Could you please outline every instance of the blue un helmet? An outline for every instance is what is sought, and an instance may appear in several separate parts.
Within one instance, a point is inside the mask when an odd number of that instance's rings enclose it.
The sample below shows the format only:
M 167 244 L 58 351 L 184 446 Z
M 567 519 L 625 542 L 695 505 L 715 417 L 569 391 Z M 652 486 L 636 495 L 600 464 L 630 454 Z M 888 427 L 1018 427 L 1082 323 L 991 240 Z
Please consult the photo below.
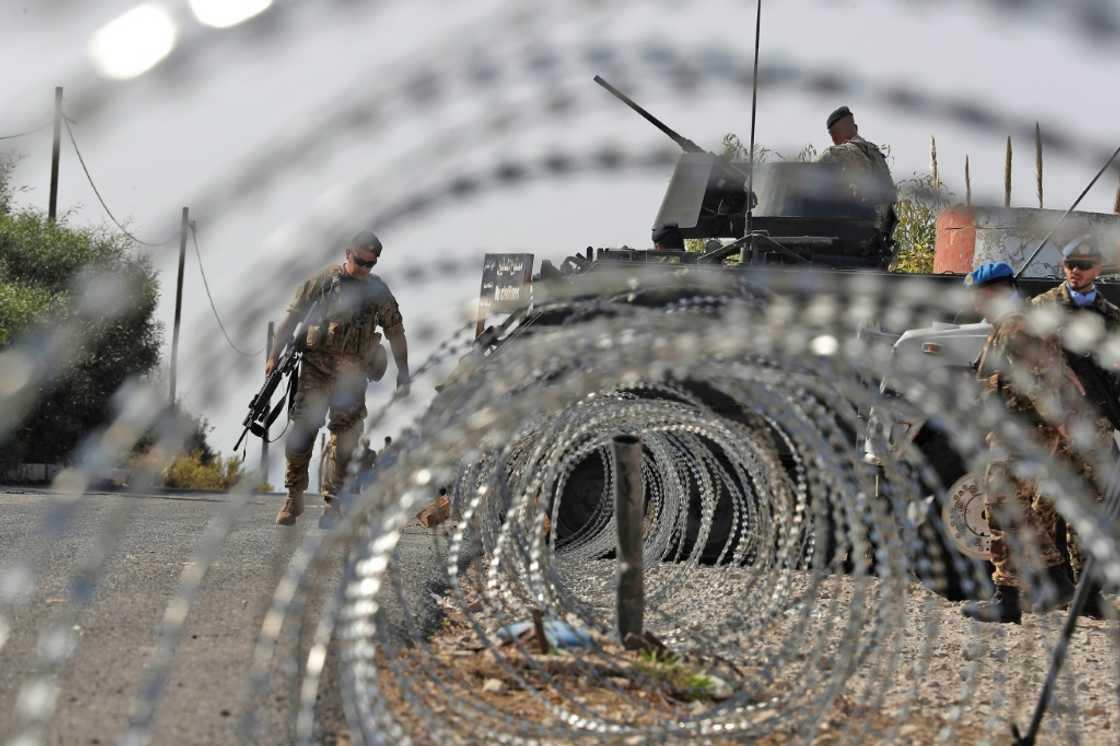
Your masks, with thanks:
M 979 287 L 1001 281 L 1014 282 L 1015 271 L 1007 262 L 988 262 L 976 268 L 965 277 L 964 284 L 968 287 Z

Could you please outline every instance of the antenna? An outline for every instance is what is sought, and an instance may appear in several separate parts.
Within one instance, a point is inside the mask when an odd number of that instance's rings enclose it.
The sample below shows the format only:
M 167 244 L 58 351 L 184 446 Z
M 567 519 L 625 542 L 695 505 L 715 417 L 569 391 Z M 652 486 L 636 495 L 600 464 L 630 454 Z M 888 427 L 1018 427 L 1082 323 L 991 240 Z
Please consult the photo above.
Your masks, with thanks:
M 1101 177 L 1105 173 L 1120 154 L 1120 147 L 1118 147 L 1085 188 L 1070 207 L 1063 215 L 1047 235 L 1043 238 L 1034 251 L 1022 266 L 1015 274 L 1015 279 L 1019 279 L 1042 250 L 1046 243 L 1053 237 L 1057 230 L 1079 205 L 1084 198 Z
M 749 150 L 749 158 L 750 170 L 748 176 L 747 194 L 746 233 L 748 240 L 744 250 L 753 254 L 753 241 L 749 237 L 752 231 L 752 217 L 754 202 L 755 144 L 758 90 L 758 79 L 762 0 L 757 0 L 756 27 L 754 58 L 752 102 Z

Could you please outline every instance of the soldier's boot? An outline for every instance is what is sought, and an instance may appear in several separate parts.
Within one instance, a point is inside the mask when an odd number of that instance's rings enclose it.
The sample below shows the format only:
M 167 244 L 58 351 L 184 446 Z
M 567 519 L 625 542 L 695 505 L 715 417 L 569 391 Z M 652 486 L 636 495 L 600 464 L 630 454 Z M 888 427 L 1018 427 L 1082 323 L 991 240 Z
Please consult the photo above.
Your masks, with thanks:
M 333 528 L 341 518 L 341 513 L 337 501 L 332 496 L 324 495 L 324 508 L 318 523 L 319 528 L 325 530 L 329 530 Z
M 1107 619 L 1109 614 L 1115 611 L 1110 602 L 1103 596 L 1101 585 L 1095 581 L 1090 581 L 1089 595 L 1081 611 L 1080 615 L 1100 620 Z
M 1069 576 L 1066 565 L 1062 564 L 1048 568 L 1045 578 L 1036 597 L 1031 598 L 1031 611 L 1035 613 L 1042 613 L 1067 606 L 1073 598 L 1076 590 Z
M 277 525 L 290 526 L 295 524 L 296 520 L 304 512 L 303 493 L 299 491 L 291 491 L 277 515 L 275 521 Z
M 1010 586 L 997 586 L 995 593 L 989 600 L 967 605 L 962 610 L 963 615 L 981 622 L 992 623 L 1021 623 L 1022 613 L 1018 589 Z

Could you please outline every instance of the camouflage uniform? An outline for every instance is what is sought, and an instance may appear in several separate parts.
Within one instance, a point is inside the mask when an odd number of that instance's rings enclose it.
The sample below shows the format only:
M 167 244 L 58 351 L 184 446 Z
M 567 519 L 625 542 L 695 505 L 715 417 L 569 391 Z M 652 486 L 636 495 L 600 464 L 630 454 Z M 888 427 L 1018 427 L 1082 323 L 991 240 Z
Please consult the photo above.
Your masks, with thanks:
M 855 196 L 873 204 L 892 203 L 897 200 L 897 191 L 885 157 L 878 146 L 857 135 L 847 142 L 829 147 L 817 160 L 821 163 L 836 163 L 848 176 Z
M 1068 312 L 1094 312 L 1098 314 L 1104 319 L 1106 328 L 1110 334 L 1120 331 L 1120 308 L 1108 301 L 1098 289 L 1096 297 L 1092 303 L 1087 306 L 1079 307 L 1073 302 L 1068 284 L 1064 282 L 1051 290 L 1037 296 L 1030 301 L 1034 306 L 1058 305 Z
M 996 322 L 981 352 L 978 373 L 982 388 L 986 394 L 1000 396 L 1009 412 L 1033 422 L 1033 438 L 1043 448 L 1055 447 L 1064 440 L 1057 429 L 1040 413 L 1040 392 L 1055 390 L 1064 383 L 1065 361 L 1056 338 L 1040 339 L 1028 333 L 1024 316 L 1020 313 L 1013 313 Z M 1042 568 L 1060 566 L 1063 560 L 1054 540 L 1056 515 L 1051 502 L 1038 492 L 1034 483 L 1019 479 L 1013 475 L 1012 460 L 1000 443 L 999 436 L 994 432 L 987 435 L 988 444 L 997 455 L 985 472 L 986 499 L 991 535 L 991 554 L 994 567 L 993 581 L 996 586 L 1025 588 L 1019 569 L 1013 561 L 1013 556 L 1035 559 Z M 1004 369 L 1012 367 L 1020 368 L 1037 383 L 1031 391 L 1023 392 L 1013 385 Z M 1037 548 L 1037 552 L 1026 551 L 1028 547 Z
M 365 390 L 369 378 L 380 379 L 388 360 L 377 327 L 389 338 L 403 334 L 403 320 L 396 300 L 386 285 L 377 277 L 356 278 L 348 276 L 342 266 L 332 266 L 307 281 L 297 292 L 288 310 L 302 315 L 315 299 L 320 299 L 320 308 L 308 329 L 298 388 L 291 411 L 292 430 L 285 444 L 287 463 L 285 486 L 290 493 L 302 493 L 308 486 L 308 469 L 317 432 L 329 415 L 330 440 L 325 457 L 324 499 L 328 502 L 341 490 L 351 456 L 357 447 L 366 413 Z
M 1064 350 L 1065 360 L 1086 390 L 1087 406 L 1083 406 L 1083 415 L 1094 419 L 1097 432 L 1098 447 L 1111 451 L 1114 446 L 1112 438 L 1113 422 L 1101 414 L 1115 407 L 1117 390 L 1112 374 L 1102 371 L 1090 355 L 1082 355 Z M 1058 286 L 1032 299 L 1032 305 L 1039 307 L 1056 304 L 1069 314 L 1086 313 L 1097 313 L 1104 321 L 1108 334 L 1120 333 L 1120 308 L 1108 301 L 1099 290 L 1093 302 L 1086 306 L 1077 306 L 1072 300 L 1068 284 L 1064 282 Z M 1094 497 L 1100 502 L 1103 498 L 1100 485 L 1093 477 L 1093 467 L 1084 459 L 1071 452 L 1063 438 L 1057 449 L 1058 454 L 1069 462 L 1094 489 Z M 1067 542 L 1072 570 L 1077 579 L 1084 561 L 1077 536 L 1073 528 L 1067 524 Z

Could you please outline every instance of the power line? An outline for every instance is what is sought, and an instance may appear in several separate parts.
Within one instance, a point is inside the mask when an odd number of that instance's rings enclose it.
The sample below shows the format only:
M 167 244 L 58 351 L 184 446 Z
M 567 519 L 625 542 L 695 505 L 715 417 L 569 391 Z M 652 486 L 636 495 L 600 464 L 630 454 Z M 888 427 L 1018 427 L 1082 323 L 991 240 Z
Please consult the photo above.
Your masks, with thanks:
M 51 126 L 51 122 L 46 122 L 44 124 L 29 130 L 0 136 L 0 141 L 16 139 L 40 132 L 41 131 L 46 129 Z
M 174 235 L 160 242 L 150 242 L 142 240 L 129 231 L 117 220 L 105 201 L 92 178 L 77 143 L 71 127 L 69 118 L 62 117 L 69 137 L 84 173 L 91 187 L 99 202 L 110 219 L 123 234 L 133 241 L 141 245 L 153 248 L 162 247 L 172 242 L 176 237 Z
M 211 308 L 217 323 L 230 347 L 239 354 L 248 357 L 256 357 L 260 355 L 265 351 L 264 347 L 254 352 L 247 352 L 238 347 L 232 340 L 218 312 L 208 284 L 207 277 L 205 273 L 198 244 L 196 231 L 194 222 L 192 220 L 189 225 L 193 244 L 195 251 L 198 264 L 206 293 L 208 297 Z

